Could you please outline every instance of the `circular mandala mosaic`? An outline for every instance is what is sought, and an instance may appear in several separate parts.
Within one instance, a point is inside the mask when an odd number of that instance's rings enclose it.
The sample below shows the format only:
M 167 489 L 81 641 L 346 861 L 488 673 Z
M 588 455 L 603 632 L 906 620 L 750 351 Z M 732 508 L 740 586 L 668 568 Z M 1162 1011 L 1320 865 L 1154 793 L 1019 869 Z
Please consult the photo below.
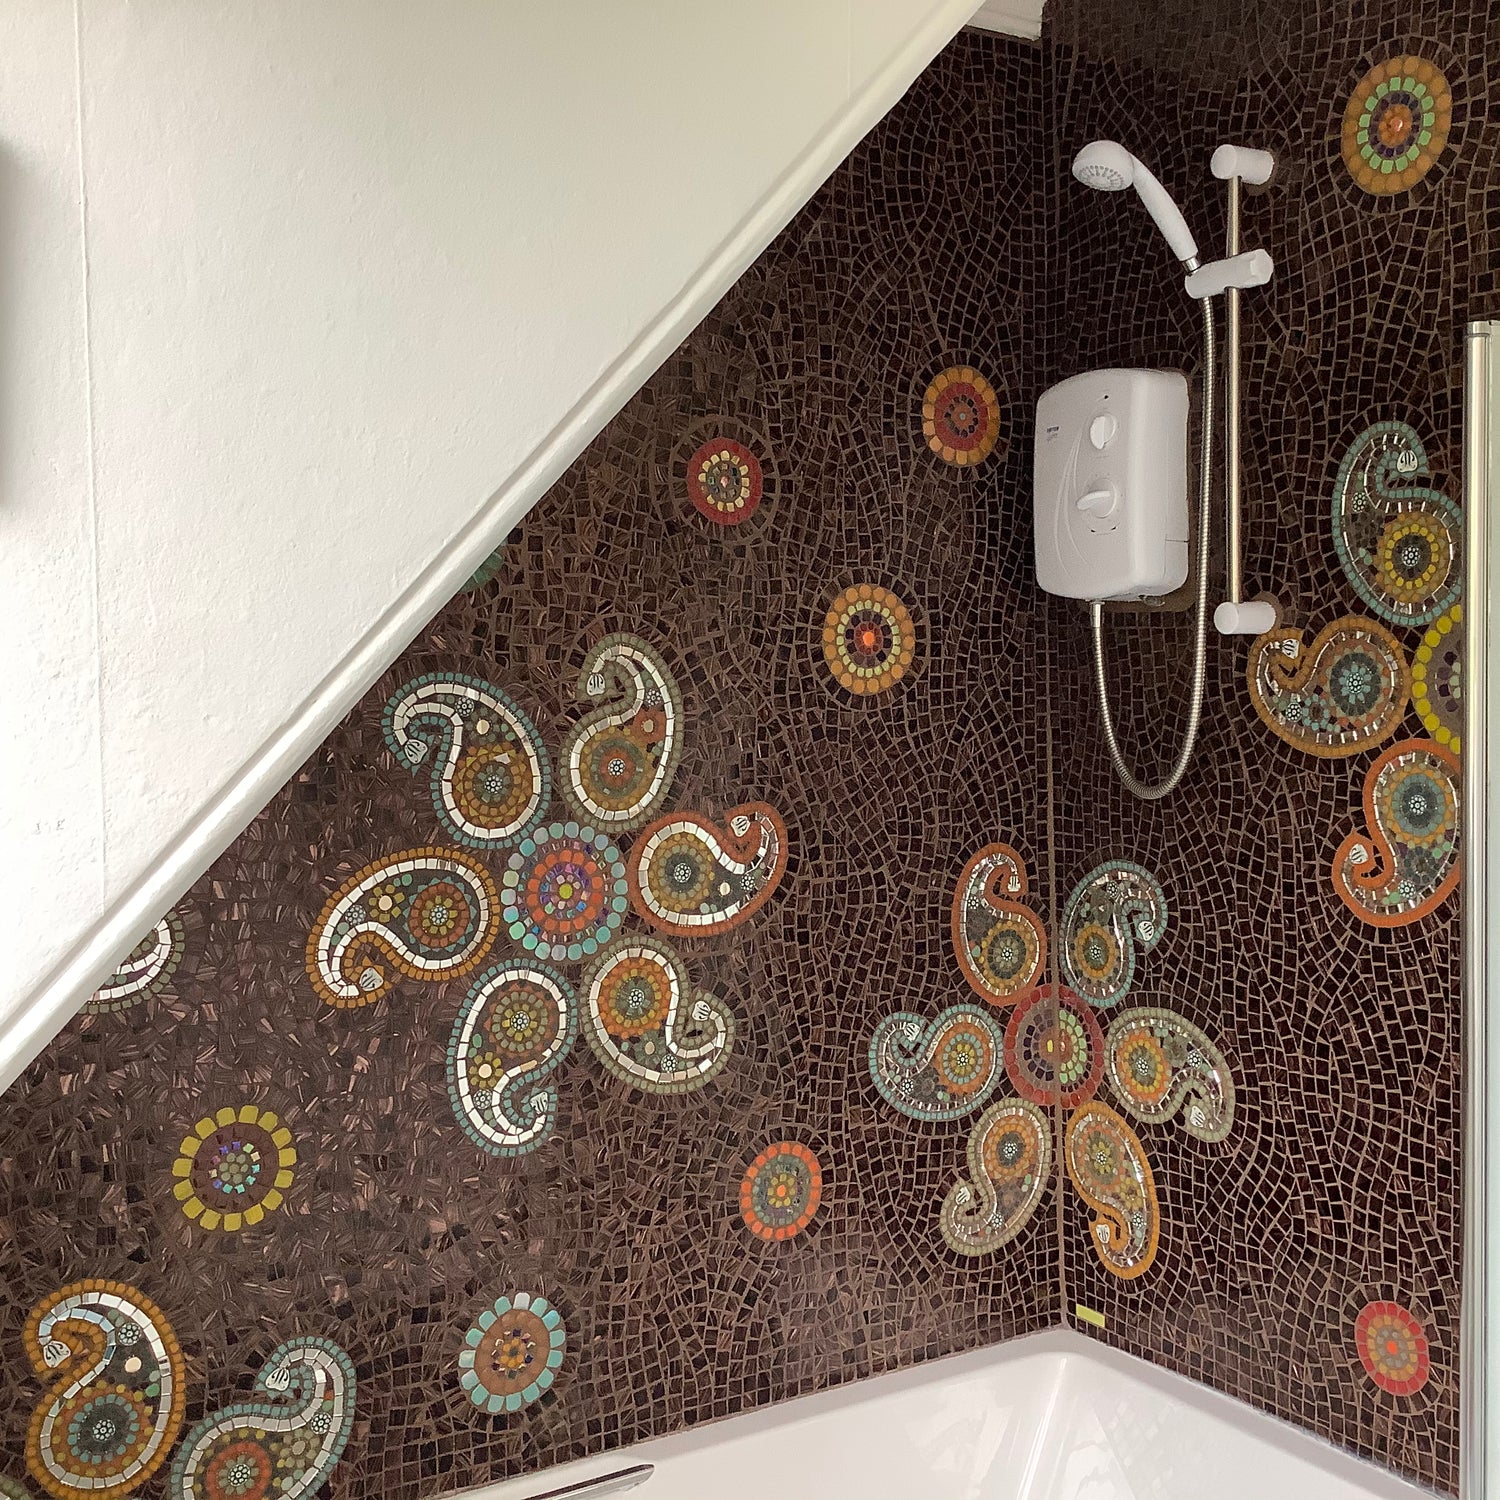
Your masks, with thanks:
M 747 445 L 717 434 L 701 444 L 688 458 L 686 479 L 688 496 L 695 508 L 711 520 L 723 525 L 736 525 L 748 518 L 760 504 L 764 487 L 763 470 L 759 459 Z
M 1005 1032 L 1005 1062 L 1008 1075 L 1019 1096 L 1037 1104 L 1050 1105 L 1059 1093 L 1063 1107 L 1073 1109 L 1094 1096 L 1103 1075 L 1105 1053 L 1103 1033 L 1090 1007 L 1065 986 L 1041 986 L 1012 1010 Z
M 1452 94 L 1444 75 L 1432 64 L 1415 56 L 1401 56 L 1375 65 L 1356 86 L 1347 103 L 1342 132 L 1342 155 L 1357 185 L 1373 195 L 1390 195 L 1408 190 L 1428 173 L 1447 144 L 1452 120 Z
M 172 1170 L 175 1178 L 174 1194 L 186 1215 L 206 1229 L 233 1232 L 255 1225 L 282 1205 L 284 1192 L 293 1182 L 296 1156 L 290 1132 L 273 1112 L 250 1105 L 222 1107 L 214 1116 L 201 1118 L 182 1142 Z
M 954 366 L 939 373 L 925 390 L 922 406 L 922 430 L 929 447 L 947 463 L 965 467 L 978 463 L 993 451 L 1000 436 L 1001 416 L 999 399 L 990 383 L 970 366 Z
M 754 1159 L 741 1182 L 739 1207 L 746 1226 L 758 1237 L 769 1242 L 786 1240 L 807 1227 L 819 1207 L 822 1193 L 822 1167 L 809 1147 L 793 1141 L 784 1141 L 768 1147 Z
M 1354 1333 L 1356 1346 L 1365 1371 L 1379 1388 L 1391 1394 L 1405 1396 L 1414 1394 L 1426 1384 L 1431 1372 L 1429 1345 L 1422 1325 L 1410 1310 L 1394 1302 L 1378 1301 L 1367 1305 L 1356 1318 Z
M 1457 812 L 1445 781 L 1425 764 L 1413 762 L 1398 766 L 1377 798 L 1382 823 L 1406 846 L 1417 848 L 1428 847 L 1449 841 L 1456 830 Z
M 825 618 L 822 634 L 824 657 L 836 681 L 845 689 L 860 696 L 875 696 L 894 688 L 907 673 L 915 657 L 915 626 L 908 608 L 890 589 L 864 582 L 845 589 L 835 598 Z
M 1461 751 L 1463 717 L 1463 605 L 1454 605 L 1438 617 L 1426 631 L 1414 658 L 1412 672 L 1412 700 L 1424 726 L 1436 741 L 1456 754 Z
M 510 856 L 501 878 L 502 915 L 511 937 L 542 959 L 575 960 L 595 954 L 618 928 L 629 905 L 624 863 L 619 851 L 607 836 L 572 821 L 552 824 L 523 841 Z
M 522 1291 L 501 1296 L 480 1314 L 467 1331 L 458 1358 L 461 1385 L 474 1405 L 492 1414 L 515 1411 L 537 1400 L 553 1384 L 564 1357 L 566 1332 L 560 1313 L 543 1297 Z

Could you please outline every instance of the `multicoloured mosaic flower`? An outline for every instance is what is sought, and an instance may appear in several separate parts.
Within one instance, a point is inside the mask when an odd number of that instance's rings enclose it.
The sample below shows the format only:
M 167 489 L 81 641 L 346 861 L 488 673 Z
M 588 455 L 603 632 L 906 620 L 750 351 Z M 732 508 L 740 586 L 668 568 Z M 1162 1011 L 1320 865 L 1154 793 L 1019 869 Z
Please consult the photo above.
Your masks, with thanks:
M 1075 1108 L 1095 1095 L 1104 1069 L 1104 1035 L 1091 1010 L 1067 987 L 1048 985 L 1040 988 L 1013 1009 L 1005 1033 L 1004 1060 L 1012 1084 L 1023 1099 L 1046 1106 L 1059 1100 L 1064 1108 Z
M 208 1230 L 235 1232 L 258 1223 L 281 1206 L 294 1177 L 296 1156 L 291 1133 L 274 1112 L 250 1104 L 222 1107 L 212 1116 L 203 1117 L 183 1140 L 171 1172 L 177 1180 L 173 1192 L 187 1217 Z
M 687 492 L 692 505 L 708 519 L 727 526 L 739 524 L 752 515 L 760 503 L 763 491 L 763 472 L 760 460 L 745 444 L 725 436 L 714 435 L 700 445 L 687 460 Z
M 1426 1384 L 1431 1372 L 1429 1343 L 1421 1323 L 1410 1309 L 1391 1301 L 1376 1301 L 1367 1305 L 1357 1317 L 1354 1332 L 1356 1348 L 1365 1371 L 1379 1388 L 1393 1395 L 1406 1396 L 1414 1394 Z
M 939 373 L 927 387 L 922 402 L 922 430 L 931 450 L 948 463 L 959 466 L 971 466 L 981 461 L 993 451 L 999 439 L 1001 426 L 1000 402 L 992 385 L 971 366 L 953 366 Z
M 502 915 L 511 936 L 539 958 L 576 961 L 597 952 L 617 930 L 630 903 L 623 859 L 611 839 L 590 827 L 572 822 L 551 824 L 525 839 L 510 856 L 501 878 Z
M 915 657 L 915 627 L 909 609 L 893 591 L 869 582 L 849 586 L 838 594 L 827 612 L 822 631 L 824 657 L 835 681 L 849 692 L 868 698 L 891 690 L 907 675 Z
M 746 1225 L 755 1236 L 771 1243 L 788 1239 L 807 1228 L 821 1203 L 823 1176 L 820 1161 L 805 1144 L 789 1140 L 773 1144 L 758 1154 L 745 1173 L 740 1190 L 740 1211 Z
M 1445 76 L 1432 64 L 1417 56 L 1400 56 L 1374 65 L 1354 88 L 1346 107 L 1342 131 L 1342 157 L 1358 186 L 1375 195 L 1391 195 L 1408 190 L 1431 170 L 1447 143 L 1452 121 L 1452 93 Z
M 500 1296 L 479 1315 L 467 1331 L 458 1358 L 461 1385 L 475 1407 L 491 1414 L 514 1412 L 537 1400 L 551 1387 L 564 1360 L 566 1333 L 561 1314 L 546 1298 L 523 1290 Z

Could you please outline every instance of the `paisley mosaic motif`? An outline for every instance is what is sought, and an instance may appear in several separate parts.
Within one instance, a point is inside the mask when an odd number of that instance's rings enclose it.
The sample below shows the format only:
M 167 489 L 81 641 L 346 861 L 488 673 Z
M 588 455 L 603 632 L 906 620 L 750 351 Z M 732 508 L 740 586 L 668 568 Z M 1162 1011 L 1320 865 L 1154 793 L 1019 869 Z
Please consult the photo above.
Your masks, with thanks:
M 85 1007 L 88 1014 L 101 1014 L 126 1010 L 164 989 L 181 963 L 185 947 L 185 935 L 182 919 L 174 909 L 163 916 L 95 993 Z
M 292 1185 L 297 1157 L 291 1133 L 274 1112 L 247 1104 L 221 1107 L 214 1115 L 202 1117 L 182 1141 L 173 1167 L 174 1193 L 185 1215 L 205 1229 L 232 1233 L 256 1225 L 283 1204 L 285 1191 Z
M 578 696 L 585 703 L 599 704 L 568 733 L 561 750 L 564 799 L 579 819 L 603 831 L 614 832 L 639 826 L 661 803 L 669 789 L 683 746 L 683 710 L 677 684 L 657 653 L 645 641 L 630 635 L 613 635 L 598 644 L 587 656 L 579 679 Z
M 501 917 L 511 938 L 542 960 L 575 961 L 595 954 L 617 931 L 628 905 L 624 863 L 619 851 L 607 835 L 572 821 L 545 826 L 526 838 L 508 857 L 501 879 Z
M 992 1094 L 1003 1074 L 1004 1037 L 998 1025 L 984 1011 L 970 1004 L 947 1008 L 930 1021 L 904 1010 L 885 1017 L 877 1025 L 868 1051 L 870 1074 L 881 1097 L 903 1114 L 917 1120 L 952 1120 L 973 1112 Z
M 1065 1161 L 1072 1184 L 1096 1216 L 1090 1226 L 1094 1248 L 1105 1268 L 1122 1279 L 1132 1279 L 1144 1273 L 1154 1261 L 1159 1241 L 1160 1214 L 1152 1170 L 1141 1143 L 1124 1119 L 1098 1101 L 1083 1105 L 1069 1118 L 1065 1133 Z
M 458 848 L 424 847 L 397 853 L 361 868 L 327 900 L 309 935 L 304 964 L 315 991 L 327 1003 L 341 1007 L 363 1007 L 383 997 L 401 976 L 420 981 L 444 980 L 467 973 L 485 958 L 498 929 L 500 903 L 489 871 Z
M 692 990 L 684 964 L 674 950 L 660 938 L 630 936 L 618 939 L 600 954 L 584 977 L 585 1034 L 596 1057 L 611 1074 L 636 1087 L 655 1094 L 685 1093 L 701 1088 L 720 1072 L 729 1058 L 737 1027 L 728 1005 L 716 995 Z
M 1368 769 L 1362 797 L 1368 833 L 1352 832 L 1341 843 L 1333 861 L 1333 883 L 1342 900 L 1361 919 L 1376 926 L 1391 927 L 1413 923 L 1437 908 L 1457 886 L 1460 871 L 1458 854 L 1460 766 L 1455 754 L 1430 740 L 1406 740 L 1384 751 Z
M 892 591 L 874 583 L 860 583 L 841 590 L 827 611 L 822 630 L 822 642 L 825 661 L 836 682 L 847 691 L 861 697 L 873 697 L 891 690 L 908 674 L 916 653 L 915 625 L 907 605 Z
M 1061 917 L 1061 964 L 1067 983 L 1089 1004 L 1103 1008 L 1124 999 L 1133 983 L 1139 950 L 1148 952 L 1157 945 L 1167 925 L 1167 907 L 1163 889 L 1153 874 L 1131 861 L 1110 861 L 1097 866 L 1072 890 Z
M 1058 1099 L 1064 1108 L 1073 1108 L 1094 1096 L 1104 1069 L 1104 1036 L 1091 1008 L 1069 989 L 1048 985 L 1036 991 L 1013 1010 L 1005 1030 L 1004 1057 L 1006 1071 L 1016 1092 L 1030 1102 L 1048 1106 Z
M 1360 598 L 1384 621 L 1411 626 L 1428 624 L 1457 601 L 1461 589 L 1462 515 L 1458 507 L 1438 490 L 1409 484 L 1410 477 L 1430 472 L 1426 452 L 1415 431 L 1404 422 L 1378 422 L 1357 437 L 1340 465 L 1334 487 L 1332 518 L 1335 545 L 1343 570 Z
M 1463 691 L 1463 605 L 1455 604 L 1445 611 L 1428 627 L 1414 656 L 1412 701 L 1424 727 L 1436 742 L 1457 755 L 1461 753 L 1464 714 Z
M 1452 94 L 1446 78 L 1434 65 L 1417 56 L 1400 56 L 1375 65 L 1356 85 L 1346 106 L 1341 139 L 1343 159 L 1355 182 L 1368 193 L 1384 196 L 1406 191 L 1427 174 L 1447 145 L 1452 119 Z
M 1386 628 L 1372 621 L 1350 616 L 1336 621 L 1320 632 L 1305 652 L 1300 632 L 1276 629 L 1258 638 L 1251 647 L 1247 669 L 1252 704 L 1261 720 L 1280 738 L 1299 749 L 1324 758 L 1348 757 L 1382 742 L 1395 734 L 1406 709 L 1412 678 L 1400 643 Z
M 357 1373 L 345 1352 L 326 1338 L 298 1336 L 279 1345 L 255 1376 L 252 1399 L 236 1402 L 204 1418 L 188 1432 L 174 1459 L 167 1488 L 171 1500 L 258 1500 L 263 1497 L 292 1500 L 315 1493 L 324 1484 L 342 1454 L 353 1426 Z
M 786 827 L 779 814 L 768 805 L 756 802 L 731 809 L 721 828 L 697 813 L 665 815 L 641 830 L 630 852 L 627 867 L 630 906 L 653 928 L 671 935 L 707 936 L 727 931 L 748 919 L 768 902 L 784 877 L 788 853 Z
M 557 1118 L 558 1092 L 553 1080 L 570 1053 L 578 1034 L 578 1007 L 573 988 L 559 972 L 533 960 L 515 959 L 486 970 L 471 986 L 455 1021 L 445 1058 L 450 1102 L 460 1126 L 477 1146 L 494 1156 L 513 1157 L 533 1151 L 545 1141 Z
M 535 725 L 514 701 L 487 681 L 456 673 L 427 674 L 403 686 L 387 702 L 383 717 L 384 738 L 394 758 L 410 770 L 429 768 L 433 806 L 444 829 L 460 844 L 477 848 L 510 848 L 545 815 L 551 796 L 551 770 L 545 746 Z
M 782 1141 L 759 1153 L 746 1171 L 740 1187 L 740 1211 L 746 1225 L 756 1237 L 771 1242 L 788 1239 L 805 1229 L 816 1213 L 822 1197 L 822 1171 L 820 1161 L 808 1147 L 796 1141 Z
M 498 1297 L 468 1328 L 458 1358 L 460 1382 L 472 1403 L 482 1411 L 495 1415 L 516 1411 L 540 1398 L 554 1383 L 565 1355 L 566 1331 L 560 1312 L 544 1297 L 522 1290 Z
M 922 406 L 922 431 L 930 449 L 947 463 L 960 466 L 977 464 L 992 452 L 1000 436 L 1001 412 L 999 400 L 992 385 L 971 366 L 954 366 L 939 373 L 925 390 Z
M 30 1418 L 25 1455 L 31 1475 L 52 1497 L 122 1496 L 136 1490 L 166 1459 L 182 1425 L 185 1400 L 183 1359 L 174 1330 L 158 1307 L 136 1289 L 121 1283 L 92 1279 L 69 1284 L 33 1307 L 26 1321 L 22 1342 L 33 1367 L 47 1388 Z
M 970 1132 L 967 1148 L 968 1178 L 957 1183 L 947 1194 L 940 1213 L 940 1230 L 947 1245 L 961 1255 L 975 1257 L 990 1254 L 1014 1239 L 1029 1221 L 1047 1188 L 1051 1164 L 1052 1132 L 1044 1112 L 1035 1105 L 1022 1099 L 1008 1098 L 989 1106 Z
M 688 457 L 686 478 L 688 497 L 698 512 L 721 525 L 737 525 L 752 515 L 760 503 L 764 489 L 763 469 L 759 459 L 746 445 L 724 436 L 711 436 Z
M 1372 1381 L 1382 1390 L 1394 1395 L 1407 1396 L 1414 1394 L 1427 1383 L 1431 1372 L 1430 1348 L 1423 1326 L 1410 1309 L 1392 1301 L 1374 1301 L 1364 1307 L 1355 1321 L 1354 1338 L 1361 1363 Z
M 1047 949 L 1045 929 L 1038 915 L 1022 902 L 1028 890 L 1026 867 L 1017 852 L 1005 843 L 988 844 L 968 860 L 958 880 L 950 912 L 953 949 L 968 984 L 980 997 L 994 1005 L 1010 1005 L 1032 991 L 1044 968 Z
M 1124 1012 L 1113 1020 L 1105 1040 L 1105 1077 L 1124 1111 L 1143 1123 L 1162 1123 L 1181 1113 L 1184 1130 L 1205 1143 L 1223 1141 L 1231 1131 L 1234 1115 L 1234 1088 L 1231 1073 L 1220 1051 L 1199 1028 L 1171 1010 L 1147 1007 Z

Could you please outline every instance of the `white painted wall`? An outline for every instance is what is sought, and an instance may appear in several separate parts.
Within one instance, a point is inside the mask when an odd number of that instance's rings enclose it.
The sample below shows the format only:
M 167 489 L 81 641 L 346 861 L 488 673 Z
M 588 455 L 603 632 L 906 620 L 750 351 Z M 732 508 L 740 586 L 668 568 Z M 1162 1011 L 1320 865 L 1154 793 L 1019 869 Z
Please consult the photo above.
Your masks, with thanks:
M 0 752 L 0 1087 L 8 1081 L 261 804 L 961 26 L 977 0 L 421 0 L 12 0 L 0 9 L 0 642 L 9 682 Z

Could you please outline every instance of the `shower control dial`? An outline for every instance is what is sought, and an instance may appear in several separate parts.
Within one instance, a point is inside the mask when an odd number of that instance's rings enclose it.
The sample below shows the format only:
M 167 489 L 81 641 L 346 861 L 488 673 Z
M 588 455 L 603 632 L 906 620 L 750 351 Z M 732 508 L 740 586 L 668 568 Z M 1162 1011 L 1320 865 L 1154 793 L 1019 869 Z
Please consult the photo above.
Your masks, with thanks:
M 1089 429 L 1089 440 L 1095 450 L 1104 450 L 1115 437 L 1118 430 L 1117 419 L 1108 413 L 1102 413 L 1094 418 Z

